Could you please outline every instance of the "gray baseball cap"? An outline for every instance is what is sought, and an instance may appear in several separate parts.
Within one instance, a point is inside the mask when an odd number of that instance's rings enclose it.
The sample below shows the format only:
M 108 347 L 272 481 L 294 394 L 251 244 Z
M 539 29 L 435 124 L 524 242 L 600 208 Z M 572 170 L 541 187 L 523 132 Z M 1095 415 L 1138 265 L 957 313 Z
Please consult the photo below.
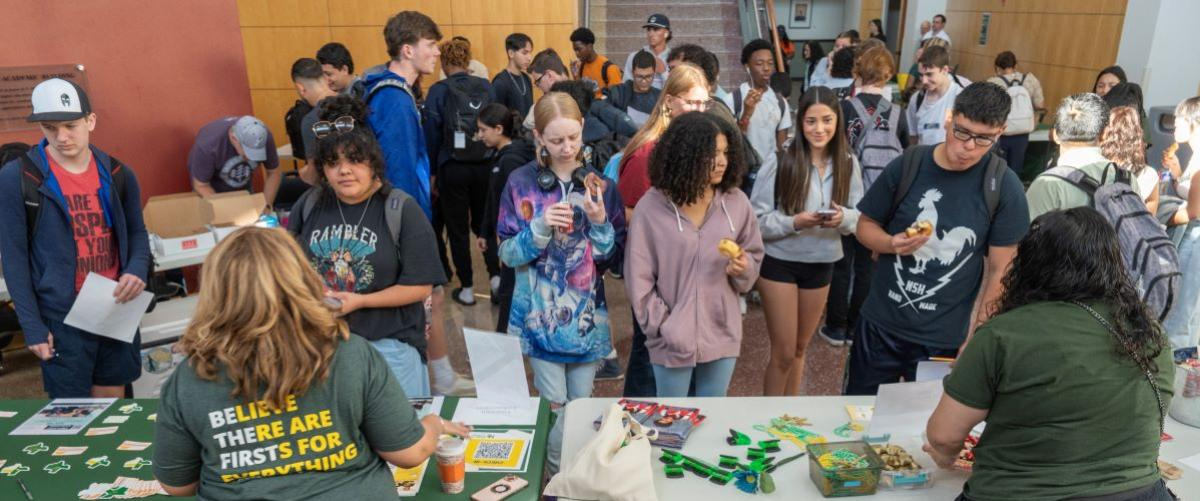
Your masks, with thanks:
M 268 135 L 268 130 L 262 121 L 252 116 L 243 116 L 234 123 L 231 130 L 241 145 L 245 156 L 250 162 L 264 162 L 267 158 L 266 146 Z

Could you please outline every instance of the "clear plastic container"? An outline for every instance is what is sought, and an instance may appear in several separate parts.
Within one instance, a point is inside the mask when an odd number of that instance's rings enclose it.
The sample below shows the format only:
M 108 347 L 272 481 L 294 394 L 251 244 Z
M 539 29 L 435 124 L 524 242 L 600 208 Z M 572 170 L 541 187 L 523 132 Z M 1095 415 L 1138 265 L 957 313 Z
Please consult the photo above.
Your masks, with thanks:
M 881 472 L 881 487 L 888 490 L 905 490 L 922 489 L 931 487 L 933 483 L 932 473 L 922 468 L 917 470 L 891 471 L 885 470 Z
M 879 484 L 883 464 L 879 457 L 865 441 L 849 441 L 812 444 L 807 445 L 806 449 L 810 467 L 810 477 L 824 497 L 842 497 L 872 495 L 876 493 Z M 827 453 L 831 453 L 838 450 L 846 450 L 866 460 L 866 466 L 858 468 L 826 468 L 820 464 L 819 459 Z
M 1175 392 L 1169 410 L 1169 415 L 1178 422 L 1194 427 L 1200 428 L 1200 369 L 1179 365 L 1176 369 L 1174 384 Z

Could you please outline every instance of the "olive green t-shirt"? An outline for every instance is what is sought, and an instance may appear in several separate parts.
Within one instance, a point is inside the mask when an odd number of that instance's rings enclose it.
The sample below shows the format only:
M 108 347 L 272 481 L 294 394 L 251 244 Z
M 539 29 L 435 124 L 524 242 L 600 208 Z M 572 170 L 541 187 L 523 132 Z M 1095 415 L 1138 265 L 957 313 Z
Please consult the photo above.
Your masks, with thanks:
M 974 469 L 963 491 L 973 500 L 1048 500 L 1109 494 L 1146 486 L 1160 479 L 1156 464 L 1160 442 L 1160 412 L 1149 381 L 1133 361 L 1117 354 L 1117 345 L 1111 334 L 1084 309 L 1066 302 L 1043 302 L 1024 306 L 997 316 L 977 330 L 944 383 L 946 395 L 969 407 L 988 410 L 986 427 L 975 449 Z M 1166 348 L 1154 361 L 1158 368 L 1156 379 L 1164 406 L 1169 408 L 1173 382 L 1172 352 Z M 1101 304 L 1091 306 L 1111 322 L 1109 309 Z
M 395 451 L 410 447 L 422 438 L 424 431 L 404 393 L 381 355 L 361 337 L 353 336 L 338 343 L 326 380 L 313 385 L 305 394 L 289 396 L 282 410 L 276 412 L 264 403 L 246 403 L 230 397 L 232 384 L 222 372 L 216 381 L 201 380 L 189 365 L 181 365 L 163 386 L 157 420 L 153 460 L 155 477 L 167 485 L 180 486 L 199 481 L 197 499 L 233 499 L 290 500 L 303 498 L 394 499 L 398 497 L 388 466 L 373 450 Z

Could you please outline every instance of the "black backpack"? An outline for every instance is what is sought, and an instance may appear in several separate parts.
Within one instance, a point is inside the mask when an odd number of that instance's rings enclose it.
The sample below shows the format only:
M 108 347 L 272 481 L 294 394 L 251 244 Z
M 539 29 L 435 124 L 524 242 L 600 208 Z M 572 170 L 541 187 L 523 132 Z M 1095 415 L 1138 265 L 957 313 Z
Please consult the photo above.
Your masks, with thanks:
M 903 201 L 917 177 L 922 159 L 936 145 L 920 145 L 907 148 L 902 155 L 902 176 L 894 196 L 889 219 L 893 216 Z M 985 203 L 989 214 L 989 220 L 994 221 L 1000 198 L 1000 189 L 1007 166 L 1006 162 L 997 154 L 993 152 L 988 154 L 988 159 L 982 185 Z
M 285 130 L 292 147 L 292 153 L 293 157 L 303 160 L 307 160 L 307 153 L 304 146 L 302 127 L 302 121 L 305 116 L 314 109 L 305 100 L 296 100 L 295 104 L 285 113 Z
M 443 133 L 443 144 L 451 147 L 451 157 L 454 161 L 475 163 L 484 161 L 487 157 L 489 150 L 484 143 L 475 139 L 476 120 L 480 111 L 490 100 L 487 80 L 477 77 L 468 77 L 464 78 L 447 78 L 444 82 L 448 90 L 444 107 L 442 111 Z
M 1079 169 L 1067 167 L 1056 167 L 1042 173 L 1068 182 L 1088 195 L 1091 207 L 1097 210 L 1115 228 L 1126 269 L 1140 296 L 1160 322 L 1164 320 L 1174 301 L 1182 277 L 1179 266 L 1179 258 L 1177 248 L 1155 216 L 1148 211 L 1141 197 L 1132 187 L 1130 181 L 1132 174 L 1110 162 L 1105 167 L 1102 179 L 1098 181 Z M 1114 174 L 1114 182 L 1109 182 L 1110 171 Z
M 629 142 L 630 138 L 622 136 L 613 133 L 586 144 L 583 152 L 584 156 L 584 164 L 594 169 L 598 172 L 603 173 L 610 159 L 617 154 L 622 152 L 624 148 Z

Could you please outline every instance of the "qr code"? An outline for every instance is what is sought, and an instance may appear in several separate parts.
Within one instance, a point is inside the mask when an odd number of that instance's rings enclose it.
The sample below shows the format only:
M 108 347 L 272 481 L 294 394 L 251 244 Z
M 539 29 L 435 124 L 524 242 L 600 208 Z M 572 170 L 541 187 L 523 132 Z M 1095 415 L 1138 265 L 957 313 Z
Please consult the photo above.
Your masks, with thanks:
M 511 442 L 480 442 L 475 451 L 475 459 L 480 460 L 503 460 L 508 459 L 512 452 L 514 444 Z

